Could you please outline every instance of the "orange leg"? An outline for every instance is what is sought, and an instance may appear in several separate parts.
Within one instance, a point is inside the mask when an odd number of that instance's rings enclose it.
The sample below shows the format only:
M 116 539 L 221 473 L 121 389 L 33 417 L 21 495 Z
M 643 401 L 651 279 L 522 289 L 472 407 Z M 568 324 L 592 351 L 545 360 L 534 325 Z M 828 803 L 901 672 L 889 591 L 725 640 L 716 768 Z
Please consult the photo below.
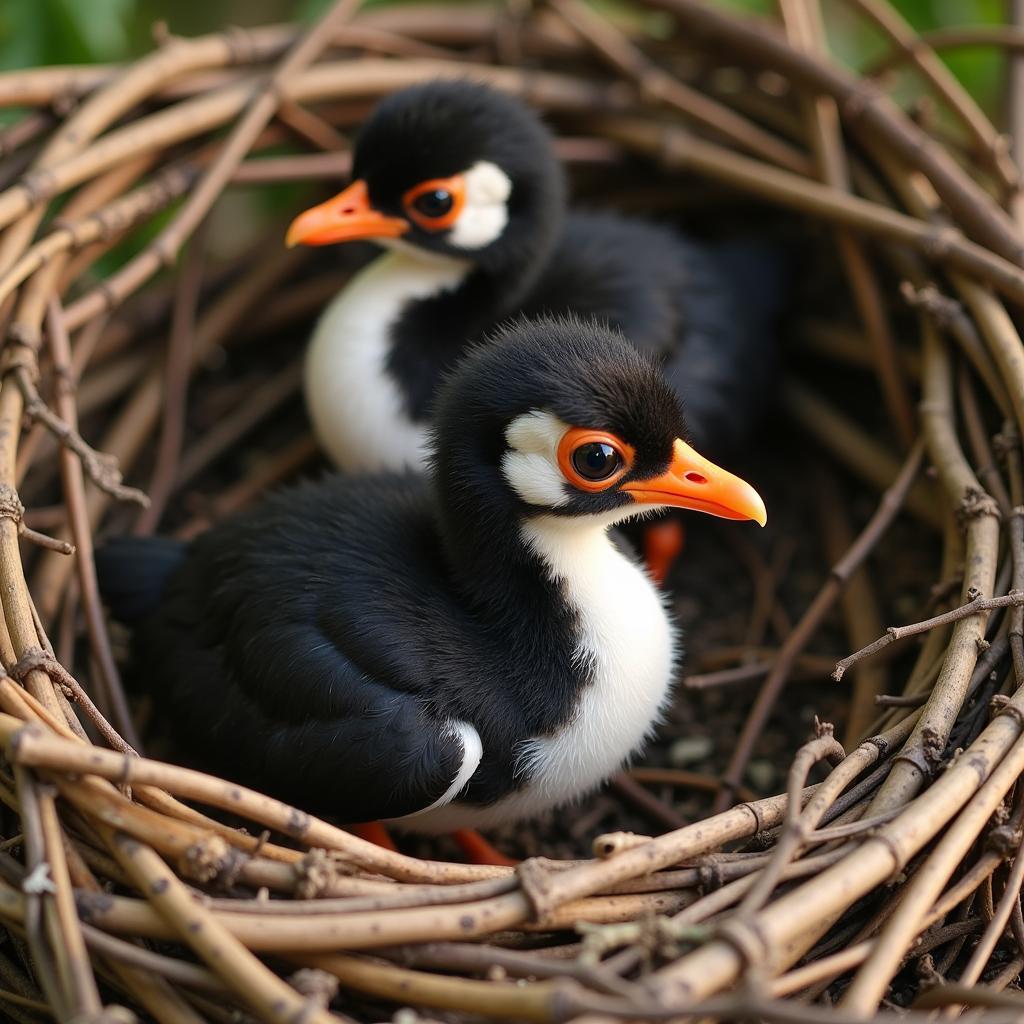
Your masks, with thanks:
M 460 829 L 451 833 L 452 837 L 462 850 L 471 863 L 515 867 L 519 862 L 505 856 L 476 831 L 469 829 Z
M 673 565 L 685 546 L 685 533 L 683 523 L 678 518 L 663 518 L 646 528 L 643 539 L 644 559 L 652 576 L 659 586 L 663 586 Z
M 398 848 L 391 837 L 386 826 L 380 820 L 351 826 L 351 831 L 357 836 L 382 848 L 397 852 Z
M 451 833 L 452 837 L 462 850 L 471 863 L 504 866 L 514 866 L 519 862 L 505 856 L 475 830 L 461 829 Z M 351 831 L 356 835 L 382 848 L 397 852 L 398 848 L 385 825 L 380 820 L 351 826 Z

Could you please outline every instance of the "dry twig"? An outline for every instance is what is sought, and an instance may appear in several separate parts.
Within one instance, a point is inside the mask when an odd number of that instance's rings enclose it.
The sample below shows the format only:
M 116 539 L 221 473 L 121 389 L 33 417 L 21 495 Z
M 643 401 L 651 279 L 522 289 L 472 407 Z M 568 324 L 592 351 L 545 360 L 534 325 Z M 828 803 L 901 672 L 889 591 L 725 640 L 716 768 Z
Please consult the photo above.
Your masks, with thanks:
M 338 1019 L 326 1000 L 349 1006 L 354 991 L 389 1004 L 527 1020 L 737 1018 L 835 1024 L 878 1016 L 892 978 L 930 964 L 957 977 L 918 994 L 916 1006 L 985 1007 L 985 1022 L 1020 1018 L 1020 995 L 1001 991 L 1020 970 L 1024 923 L 1020 910 L 1024 681 L 1024 351 L 1016 325 L 1024 310 L 1024 238 L 1016 186 L 1024 106 L 1012 88 L 1008 145 L 940 62 L 935 49 L 980 42 L 1024 54 L 1021 26 L 948 30 L 919 39 L 883 0 L 856 1 L 891 43 L 882 65 L 909 62 L 935 94 L 936 117 L 916 123 L 869 80 L 843 68 L 829 55 L 817 0 L 780 0 L 781 26 L 738 17 L 706 0 L 651 0 L 607 14 L 569 0 L 508 12 L 430 4 L 360 13 L 346 0 L 310 33 L 281 26 L 162 41 L 153 54 L 127 67 L 36 69 L 0 74 L 0 104 L 27 110 L 0 134 L 0 315 L 5 322 L 0 409 L 0 726 L 9 768 L 1 772 L 0 915 L 11 941 L 0 961 L 0 1004 L 13 1019 L 31 1020 L 43 1004 L 59 1019 L 112 1020 L 111 993 L 161 1021 Z M 614 196 L 640 158 L 673 176 L 664 201 L 678 204 L 680 171 L 707 179 L 710 194 L 769 202 L 825 226 L 861 327 L 812 316 L 803 332 L 814 358 L 876 372 L 852 385 L 845 372 L 782 388 L 787 415 L 883 501 L 852 544 L 822 486 L 827 545 L 843 554 L 793 629 L 786 615 L 792 571 L 756 550 L 736 547 L 755 584 L 754 610 L 741 635 L 719 640 L 702 687 L 765 677 L 718 794 L 745 802 L 690 825 L 640 783 L 714 790 L 712 772 L 642 767 L 603 798 L 605 809 L 635 805 L 671 831 L 649 838 L 621 829 L 596 838 L 593 861 L 528 860 L 516 870 L 430 861 L 382 850 L 302 811 L 212 776 L 138 756 L 90 559 L 95 530 L 125 528 L 111 497 L 145 500 L 120 475 L 152 472 L 153 509 L 138 522 L 148 530 L 181 494 L 189 536 L 316 458 L 315 444 L 273 417 L 298 392 L 298 371 L 260 368 L 237 378 L 250 397 L 225 416 L 203 397 L 226 350 L 239 362 L 274 332 L 302 332 L 344 275 L 297 272 L 299 255 L 265 256 L 281 234 L 229 264 L 176 258 L 228 186 L 347 177 L 347 142 L 377 96 L 428 77 L 471 75 L 543 108 L 590 191 Z M 794 756 L 786 794 L 756 801 L 739 780 L 788 677 L 825 669 L 805 648 L 871 552 L 879 557 L 871 594 L 896 619 L 909 594 L 930 618 L 891 630 L 837 663 L 836 674 L 884 655 L 889 678 L 879 732 L 846 755 L 824 730 Z M 924 528 L 909 561 L 935 570 L 903 582 L 900 556 L 883 537 L 902 510 Z M 98 261 L 116 241 L 140 239 L 169 207 L 161 228 L 112 276 L 97 279 Z M 923 435 L 904 463 L 864 407 L 885 408 L 899 442 Z M 847 611 L 852 646 L 866 643 L 860 597 Z M 229 826 L 180 800 L 250 821 L 261 837 Z M 205 408 L 217 426 L 195 444 L 184 427 Z M 914 667 L 906 669 L 896 639 L 924 636 Z M 58 663 L 46 631 L 65 660 L 88 648 L 91 664 Z M 583 946 L 557 933 L 591 921 Z M 853 972 L 838 1008 L 824 992 Z M 170 362 L 157 347 L 174 320 Z M 970 146 L 929 128 L 965 130 Z M 926 457 L 938 480 L 916 480 Z M 324 152 L 276 153 L 285 144 Z

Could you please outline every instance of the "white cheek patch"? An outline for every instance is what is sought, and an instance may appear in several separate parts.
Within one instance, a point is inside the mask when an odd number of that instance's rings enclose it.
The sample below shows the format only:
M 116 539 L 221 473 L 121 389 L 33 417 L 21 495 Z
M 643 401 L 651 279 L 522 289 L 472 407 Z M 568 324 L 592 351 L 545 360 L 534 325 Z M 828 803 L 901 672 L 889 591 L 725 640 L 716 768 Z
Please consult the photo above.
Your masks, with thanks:
M 564 481 L 560 472 L 545 457 L 538 454 L 527 454 L 519 452 L 507 452 L 502 463 L 503 474 L 522 500 L 532 505 L 550 508 L 565 504 L 568 500 L 564 487 Z
M 502 471 L 507 481 L 523 501 L 529 504 L 549 508 L 566 504 L 569 498 L 563 475 L 558 465 L 557 453 L 558 444 L 569 426 L 548 412 L 534 411 L 518 416 L 506 429 L 506 439 L 510 450 L 503 456 Z
M 532 452 L 549 455 L 553 462 L 557 465 L 557 449 L 562 437 L 570 427 L 551 413 L 539 410 L 534 410 L 519 416 L 510 423 L 506 430 L 506 440 L 510 447 L 523 452 Z
M 461 213 L 447 236 L 447 242 L 456 247 L 469 250 L 481 249 L 493 242 L 502 234 L 508 222 L 508 201 L 512 187 L 510 179 L 498 166 L 490 162 L 483 161 L 475 164 L 463 176 L 465 187 L 465 201 Z

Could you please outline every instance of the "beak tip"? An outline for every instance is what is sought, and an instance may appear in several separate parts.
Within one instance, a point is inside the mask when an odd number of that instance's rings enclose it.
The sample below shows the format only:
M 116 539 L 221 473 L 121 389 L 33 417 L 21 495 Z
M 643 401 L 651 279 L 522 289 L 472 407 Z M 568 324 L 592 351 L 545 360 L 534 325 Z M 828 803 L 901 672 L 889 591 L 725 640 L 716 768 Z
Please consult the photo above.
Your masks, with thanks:
M 763 501 L 755 492 L 757 499 L 756 504 L 750 516 L 750 518 L 763 529 L 767 524 L 767 511 Z

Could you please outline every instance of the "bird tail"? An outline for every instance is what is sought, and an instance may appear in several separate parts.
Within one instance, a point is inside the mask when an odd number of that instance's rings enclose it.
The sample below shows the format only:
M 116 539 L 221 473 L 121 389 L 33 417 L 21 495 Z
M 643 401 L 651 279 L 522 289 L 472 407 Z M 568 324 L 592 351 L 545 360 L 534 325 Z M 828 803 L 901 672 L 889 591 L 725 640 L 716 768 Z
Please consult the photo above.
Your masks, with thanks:
M 113 538 L 95 550 L 95 558 L 100 592 L 114 619 L 128 625 L 137 623 L 153 611 L 160 601 L 168 581 L 185 558 L 186 542 L 166 537 L 146 537 L 122 536 Z
M 730 457 L 748 441 L 758 421 L 771 406 L 778 379 L 780 363 L 780 324 L 790 302 L 797 275 L 794 254 L 784 243 L 752 238 L 740 238 L 709 244 L 706 259 L 690 277 L 683 300 L 686 313 L 686 341 L 678 355 L 680 383 L 684 406 L 696 442 L 712 457 Z

